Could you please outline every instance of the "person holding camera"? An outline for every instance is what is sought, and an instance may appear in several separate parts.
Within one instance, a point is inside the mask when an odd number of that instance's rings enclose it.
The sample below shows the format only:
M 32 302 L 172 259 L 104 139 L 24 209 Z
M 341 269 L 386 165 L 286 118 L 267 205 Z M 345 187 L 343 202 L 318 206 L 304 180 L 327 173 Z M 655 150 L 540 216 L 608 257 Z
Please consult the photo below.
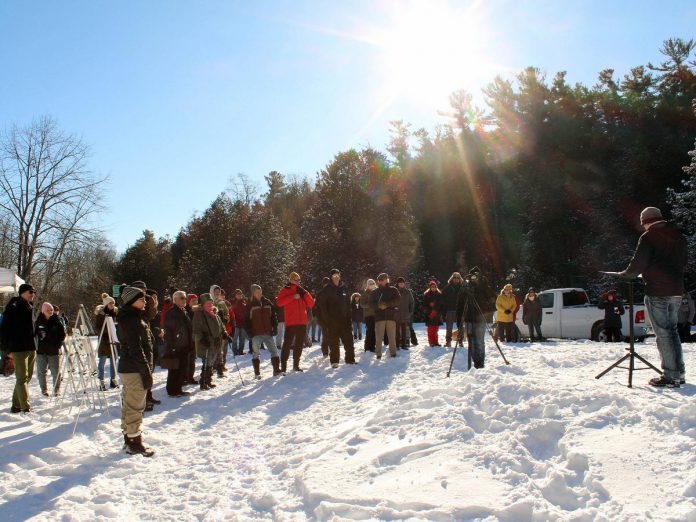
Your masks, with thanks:
M 637 278 L 641 273 L 645 284 L 645 306 L 655 332 L 658 350 L 662 360 L 663 376 L 649 380 L 649 385 L 657 387 L 678 387 L 685 382 L 685 368 L 681 343 L 678 332 L 678 313 L 684 292 L 684 273 L 687 260 L 687 245 L 684 237 L 673 223 L 669 223 L 664 219 L 660 210 L 654 207 L 647 207 L 640 213 L 640 221 L 645 231 L 640 238 L 633 258 L 621 275 L 628 278 Z
M 149 458 L 155 452 L 142 444 L 141 426 L 146 405 L 147 392 L 153 385 L 151 360 L 149 356 L 152 352 L 152 336 L 149 325 L 145 320 L 144 311 L 146 304 L 146 293 L 140 288 L 128 286 L 124 289 L 121 295 L 122 305 L 118 313 L 117 333 L 120 344 L 120 357 L 118 367 L 119 375 L 122 385 L 121 427 L 124 437 L 124 443 L 129 454 L 140 454 Z
M 513 286 L 509 283 L 504 286 L 495 302 L 497 313 L 496 319 L 497 321 L 497 337 L 507 342 L 512 342 L 514 330 L 514 312 L 517 307 L 517 301 L 513 293 Z
M 315 305 L 314 297 L 301 285 L 300 275 L 296 272 L 292 272 L 289 276 L 289 281 L 280 291 L 276 299 L 276 305 L 284 311 L 285 333 L 281 351 L 281 372 L 287 372 L 287 363 L 290 356 L 290 350 L 292 346 L 293 364 L 293 371 L 302 371 L 300 364 L 303 349 L 307 334 L 308 313 Z
M 492 321 L 493 312 L 495 308 L 495 293 L 481 273 L 477 266 L 470 270 L 457 298 L 456 319 L 458 327 L 458 340 L 463 341 L 465 334 L 471 351 L 474 368 L 483 368 L 485 364 L 485 334 L 488 323 Z
M 462 289 L 462 278 L 460 272 L 453 272 L 444 288 L 442 292 L 442 300 L 443 316 L 446 328 L 445 347 L 451 347 L 453 325 L 457 323 L 457 304 L 460 292 Z
M 605 342 L 619 342 L 623 341 L 622 326 L 622 321 L 621 317 L 625 312 L 625 306 L 618 300 L 616 290 L 613 289 L 602 296 L 602 300 L 598 303 L 598 308 L 604 310 L 605 315 L 604 322 Z

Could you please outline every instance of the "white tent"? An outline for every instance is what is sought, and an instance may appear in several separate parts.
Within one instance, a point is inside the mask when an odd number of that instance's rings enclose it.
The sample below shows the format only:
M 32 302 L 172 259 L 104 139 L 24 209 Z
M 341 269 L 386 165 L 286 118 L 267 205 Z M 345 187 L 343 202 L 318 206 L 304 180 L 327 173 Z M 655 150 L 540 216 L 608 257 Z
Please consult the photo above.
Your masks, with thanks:
M 18 276 L 13 270 L 5 268 L 0 268 L 0 293 L 16 293 L 18 290 L 20 285 L 26 282 Z

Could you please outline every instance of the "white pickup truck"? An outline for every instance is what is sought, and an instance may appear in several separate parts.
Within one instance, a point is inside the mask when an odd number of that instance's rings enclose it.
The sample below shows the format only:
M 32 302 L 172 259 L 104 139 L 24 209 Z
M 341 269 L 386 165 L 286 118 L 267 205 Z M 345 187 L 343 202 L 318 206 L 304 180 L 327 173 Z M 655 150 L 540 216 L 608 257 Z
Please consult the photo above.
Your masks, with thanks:
M 603 323 L 604 311 L 598 308 L 596 304 L 591 304 L 585 290 L 577 288 L 564 288 L 547 290 L 539 293 L 538 298 L 542 306 L 542 322 L 541 329 L 544 337 L 551 338 L 589 339 L 596 341 L 604 341 Z M 648 334 L 649 322 L 644 305 L 634 304 L 634 336 L 636 340 L 643 341 Z M 528 328 L 522 321 L 522 313 L 521 308 L 517 315 L 516 324 L 523 335 L 527 336 Z M 625 313 L 622 317 L 622 332 L 627 338 L 629 333 L 629 327 L 628 306 Z

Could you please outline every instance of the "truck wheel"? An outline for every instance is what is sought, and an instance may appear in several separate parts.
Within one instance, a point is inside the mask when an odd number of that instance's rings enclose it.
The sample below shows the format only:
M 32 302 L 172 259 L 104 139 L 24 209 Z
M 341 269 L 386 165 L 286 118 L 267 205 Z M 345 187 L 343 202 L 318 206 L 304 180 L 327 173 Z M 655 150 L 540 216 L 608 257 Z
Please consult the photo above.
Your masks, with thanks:
M 591 340 L 598 342 L 604 342 L 605 340 L 604 325 L 603 321 L 597 321 L 593 326 L 591 332 Z

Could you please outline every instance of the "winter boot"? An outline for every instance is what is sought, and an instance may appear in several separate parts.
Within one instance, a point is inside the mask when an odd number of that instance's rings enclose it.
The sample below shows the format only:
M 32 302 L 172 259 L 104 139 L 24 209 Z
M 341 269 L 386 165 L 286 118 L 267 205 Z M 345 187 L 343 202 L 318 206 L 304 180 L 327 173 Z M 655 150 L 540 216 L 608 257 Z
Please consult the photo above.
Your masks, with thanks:
M 111 379 L 110 382 L 110 389 L 120 388 L 116 381 L 115 379 Z
M 273 376 L 277 376 L 282 374 L 280 367 L 280 358 L 278 357 L 272 357 L 271 360 L 272 365 L 273 369 Z
M 132 455 L 140 454 L 144 457 L 152 457 L 154 454 L 154 450 L 146 447 L 142 444 L 142 436 L 137 436 L 135 437 L 126 437 L 127 448 L 126 452 Z
M 223 371 L 223 366 L 222 364 L 218 364 L 216 367 L 217 375 L 218 378 L 222 378 L 226 376 L 224 374 Z
M 300 372 L 304 371 L 299 366 L 303 349 L 303 347 L 301 346 L 295 346 L 293 349 L 293 371 Z
M 212 382 L 213 369 L 214 368 L 211 367 L 207 368 L 206 379 L 206 385 L 210 388 L 215 388 L 216 386 L 217 385 Z
M 257 380 L 261 380 L 260 369 L 260 360 L 258 359 L 252 359 L 252 363 L 254 371 L 255 377 Z
M 210 388 L 207 383 L 206 375 L 207 371 L 204 367 L 201 372 L 201 375 L 199 379 L 200 389 L 201 390 L 209 390 Z
M 104 379 L 100 380 L 99 389 L 99 391 L 106 391 L 106 386 L 104 380 L 102 380 Z
M 281 361 L 280 370 L 280 371 L 282 374 L 286 374 L 287 372 L 287 358 L 285 357 L 283 357 Z

